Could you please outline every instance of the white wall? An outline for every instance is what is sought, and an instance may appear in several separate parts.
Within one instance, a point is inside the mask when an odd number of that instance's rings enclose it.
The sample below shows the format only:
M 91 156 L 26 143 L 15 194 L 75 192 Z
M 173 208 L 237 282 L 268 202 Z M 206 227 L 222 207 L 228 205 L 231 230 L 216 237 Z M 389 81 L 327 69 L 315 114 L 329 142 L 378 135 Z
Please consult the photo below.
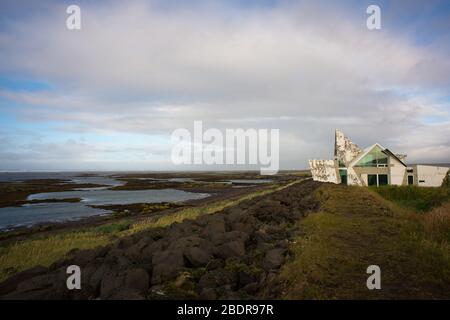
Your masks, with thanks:
M 417 180 L 415 184 L 419 186 L 428 187 L 437 187 L 441 186 L 444 179 L 447 173 L 450 168 L 446 167 L 428 166 L 422 165 L 418 165 L 414 168 L 416 174 Z
M 390 182 L 388 182 L 392 185 L 402 185 L 403 183 L 406 171 L 406 167 L 396 159 L 394 157 L 390 157 L 389 159 L 390 169 Z

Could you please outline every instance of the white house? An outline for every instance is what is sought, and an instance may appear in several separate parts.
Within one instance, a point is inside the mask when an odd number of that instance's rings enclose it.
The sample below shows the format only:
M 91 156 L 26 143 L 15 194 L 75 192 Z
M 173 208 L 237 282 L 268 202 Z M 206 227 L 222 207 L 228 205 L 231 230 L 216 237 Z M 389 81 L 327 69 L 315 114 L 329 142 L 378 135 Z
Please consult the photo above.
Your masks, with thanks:
M 444 179 L 449 172 L 449 168 L 436 166 L 422 165 L 407 166 L 405 161 L 406 155 L 394 154 L 388 149 L 376 143 L 364 149 L 360 148 L 346 137 L 341 131 L 335 130 L 335 145 L 334 160 L 310 160 L 309 163 L 313 179 L 317 181 L 348 184 L 349 185 L 369 186 L 392 185 L 411 185 L 431 187 L 441 186 Z

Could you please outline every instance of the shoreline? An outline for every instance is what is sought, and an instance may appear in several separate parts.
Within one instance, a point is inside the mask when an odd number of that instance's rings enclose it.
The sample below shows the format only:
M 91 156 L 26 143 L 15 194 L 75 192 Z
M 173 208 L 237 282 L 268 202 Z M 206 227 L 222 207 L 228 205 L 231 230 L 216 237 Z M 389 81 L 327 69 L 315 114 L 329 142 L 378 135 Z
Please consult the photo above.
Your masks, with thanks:
M 246 194 L 267 188 L 274 185 L 267 185 L 263 186 L 252 186 L 244 188 L 233 188 L 218 190 L 208 190 L 209 196 L 205 198 L 188 200 L 179 203 L 175 202 L 153 203 L 138 203 L 127 205 L 112 205 L 90 206 L 94 208 L 114 207 L 109 214 L 96 215 L 89 217 L 59 222 L 46 222 L 25 226 L 19 226 L 0 230 L 0 244 L 8 243 L 12 241 L 19 241 L 30 236 L 38 235 L 43 236 L 53 233 L 56 233 L 91 227 L 95 227 L 110 223 L 116 223 L 126 219 L 137 221 L 151 217 L 160 216 L 171 213 L 182 208 L 193 207 L 242 196 Z M 120 214 L 121 207 L 146 205 L 151 206 L 162 205 L 169 205 L 169 208 L 155 211 L 147 214 L 142 214 L 138 213 L 127 215 Z M 189 192 L 201 193 L 205 193 L 206 189 L 191 189 Z M 64 200 L 46 201 L 44 202 L 73 202 Z M 178 189 L 184 191 L 189 190 Z

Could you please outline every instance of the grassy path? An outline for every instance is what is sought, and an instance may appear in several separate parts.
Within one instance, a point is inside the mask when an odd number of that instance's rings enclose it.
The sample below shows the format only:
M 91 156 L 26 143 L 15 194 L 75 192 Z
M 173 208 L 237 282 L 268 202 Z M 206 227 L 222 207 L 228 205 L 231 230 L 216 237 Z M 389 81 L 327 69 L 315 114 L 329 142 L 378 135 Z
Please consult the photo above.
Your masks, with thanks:
M 383 299 L 450 298 L 450 252 L 448 244 L 435 242 L 425 232 L 419 214 L 401 209 L 373 192 L 365 188 L 324 185 L 316 193 L 322 203 L 320 212 L 312 214 L 301 221 L 299 225 L 303 233 L 292 246 L 293 255 L 288 263 L 283 267 L 280 277 L 283 284 L 283 298 L 290 299 Z M 369 275 L 365 271 L 369 265 L 378 265 L 381 269 L 381 290 L 367 290 L 366 281 Z

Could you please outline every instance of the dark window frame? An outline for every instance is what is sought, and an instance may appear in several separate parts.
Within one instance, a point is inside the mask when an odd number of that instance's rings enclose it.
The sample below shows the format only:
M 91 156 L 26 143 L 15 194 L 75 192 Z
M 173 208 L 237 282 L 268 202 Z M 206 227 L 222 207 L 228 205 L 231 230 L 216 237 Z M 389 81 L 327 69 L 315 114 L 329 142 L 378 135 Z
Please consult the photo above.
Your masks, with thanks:
M 414 176 L 410 175 L 408 175 L 408 185 L 413 185 L 414 183 Z
M 379 174 L 377 175 L 378 181 L 378 186 L 389 185 L 389 176 L 386 174 Z M 383 183 L 381 183 L 380 177 L 383 177 Z M 385 181 L 384 179 L 385 177 Z
M 379 185 L 377 183 L 377 174 L 368 174 L 367 177 L 367 182 L 368 186 L 375 186 Z

